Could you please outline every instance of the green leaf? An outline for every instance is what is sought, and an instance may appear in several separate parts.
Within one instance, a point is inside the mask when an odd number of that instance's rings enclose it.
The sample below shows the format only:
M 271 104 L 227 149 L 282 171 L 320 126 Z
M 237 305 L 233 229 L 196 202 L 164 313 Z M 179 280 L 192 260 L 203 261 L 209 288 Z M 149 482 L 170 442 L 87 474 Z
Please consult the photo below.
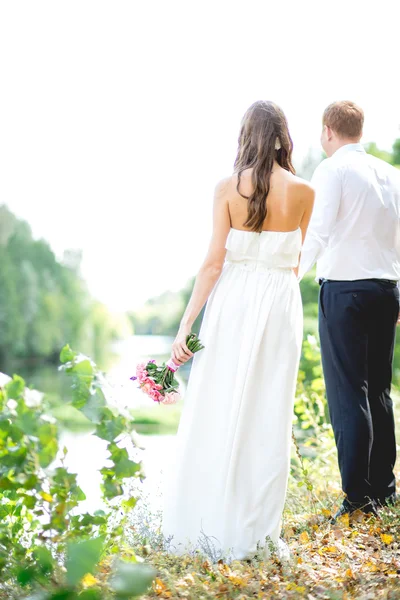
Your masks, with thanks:
M 61 350 L 60 357 L 60 362 L 64 364 L 68 362 L 74 361 L 77 355 L 74 351 L 73 352 L 68 344 Z
M 23 497 L 24 497 L 23 504 L 29 509 L 33 509 L 35 506 L 37 501 L 35 497 L 36 496 L 33 496 L 25 494 Z
M 104 408 L 106 405 L 106 401 L 102 390 L 97 389 L 95 393 L 90 395 L 90 396 L 81 410 L 84 415 L 93 423 L 100 424 L 103 414 Z
M 147 565 L 133 564 L 120 561 L 117 566 L 115 574 L 111 580 L 111 589 L 117 594 L 119 598 L 130 598 L 139 596 L 145 593 L 148 589 L 156 576 L 156 571 L 151 567 Z
M 54 561 L 51 553 L 46 547 L 40 546 L 34 549 L 33 555 L 40 568 L 41 573 L 45 575 L 51 573 L 54 569 Z
M 78 599 L 78 595 L 73 591 L 69 589 L 63 589 L 65 590 L 60 590 L 52 594 L 52 595 L 48 597 L 48 600 L 76 600 Z
M 111 499 L 119 495 L 122 495 L 123 491 L 121 486 L 118 481 L 116 481 L 114 477 L 106 475 L 103 468 L 101 472 L 103 476 L 104 480 L 102 487 L 105 498 Z
M 121 506 L 127 511 L 132 510 L 135 506 L 137 502 L 137 499 L 134 497 L 132 497 L 127 500 L 122 501 Z
M 108 449 L 111 454 L 111 459 L 115 465 L 115 473 L 118 477 L 123 478 L 131 477 L 141 470 L 141 464 L 130 460 L 127 450 L 124 448 L 120 448 L 115 444 L 109 444 Z
M 67 404 L 62 406 L 57 406 L 53 408 L 51 413 L 57 420 L 62 427 L 68 430 L 76 432 L 84 432 L 93 431 L 94 425 L 80 411 L 71 405 Z
M 12 490 L 17 488 L 20 487 L 18 483 L 14 482 L 13 482 L 7 477 L 0 477 L 0 490 Z
M 124 417 L 120 416 L 114 416 L 111 410 L 107 408 L 103 409 L 103 414 L 102 421 L 97 426 L 95 434 L 102 439 L 112 442 L 116 438 L 125 430 L 126 425 Z
M 55 424 L 46 422 L 41 424 L 38 430 L 38 434 L 39 440 L 43 446 L 47 445 L 50 442 L 57 437 L 57 428 Z
M 103 551 L 104 541 L 104 537 L 100 537 L 76 543 L 70 543 L 68 547 L 66 564 L 67 574 L 67 580 L 69 585 L 73 586 L 77 585 L 84 575 L 88 573 L 93 573 L 99 561 Z
M 25 389 L 25 383 L 23 379 L 18 375 L 14 375 L 12 380 L 5 385 L 5 388 L 8 398 L 17 400 L 23 393 Z
M 105 597 L 100 595 L 101 593 L 100 591 L 93 589 L 88 589 L 79 594 L 78 599 L 79 600 L 101 600 Z
M 35 578 L 36 574 L 36 571 L 34 567 L 27 567 L 29 568 L 24 568 L 20 570 L 17 574 L 17 580 L 19 584 L 23 587 L 27 585 L 32 582 Z
M 15 425 L 23 431 L 23 433 L 29 436 L 35 436 L 36 438 L 38 427 L 38 420 L 37 416 L 33 410 L 24 408 L 21 407 L 21 412 L 18 407 L 17 411 L 19 415 L 15 421 Z
M 56 457 L 58 450 L 58 443 L 57 439 L 53 439 L 44 447 L 40 449 L 39 454 L 38 452 L 40 467 L 45 468 L 51 464 Z
M 72 372 L 80 376 L 88 377 L 92 377 L 93 375 L 93 367 L 91 363 L 88 359 L 85 359 L 75 364 L 72 369 Z

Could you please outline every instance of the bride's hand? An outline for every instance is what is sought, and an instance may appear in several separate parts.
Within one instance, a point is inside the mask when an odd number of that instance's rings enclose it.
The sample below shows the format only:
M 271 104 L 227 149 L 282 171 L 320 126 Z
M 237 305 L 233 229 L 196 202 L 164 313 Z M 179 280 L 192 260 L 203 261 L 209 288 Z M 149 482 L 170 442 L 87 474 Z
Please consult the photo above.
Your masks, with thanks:
M 181 326 L 176 337 L 174 342 L 172 346 L 171 356 L 174 362 L 179 366 L 183 364 L 193 357 L 193 353 L 189 350 L 186 344 L 186 340 L 187 336 L 191 333 L 191 328 L 187 326 Z

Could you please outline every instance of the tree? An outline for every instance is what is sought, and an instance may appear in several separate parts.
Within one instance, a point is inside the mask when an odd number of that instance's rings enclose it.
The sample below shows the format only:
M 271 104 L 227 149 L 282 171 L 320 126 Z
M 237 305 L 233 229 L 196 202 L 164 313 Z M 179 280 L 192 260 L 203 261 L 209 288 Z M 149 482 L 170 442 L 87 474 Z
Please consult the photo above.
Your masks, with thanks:
M 378 148 L 376 143 L 375 142 L 371 142 L 365 145 L 365 149 L 367 153 L 372 155 L 391 164 L 393 163 L 393 157 L 391 153 L 387 151 L 381 150 Z
M 397 138 L 394 143 L 392 149 L 392 164 L 393 164 L 400 167 L 400 138 Z
M 30 358 L 55 359 L 60 349 L 67 341 L 80 346 L 82 350 L 98 357 L 115 337 L 115 324 L 106 308 L 102 307 L 91 298 L 79 273 L 81 254 L 79 250 L 70 251 L 65 254 L 65 264 L 58 262 L 48 243 L 43 240 L 35 240 L 27 223 L 16 218 L 5 206 L 0 206 L 0 368 L 6 369 L 14 358 Z

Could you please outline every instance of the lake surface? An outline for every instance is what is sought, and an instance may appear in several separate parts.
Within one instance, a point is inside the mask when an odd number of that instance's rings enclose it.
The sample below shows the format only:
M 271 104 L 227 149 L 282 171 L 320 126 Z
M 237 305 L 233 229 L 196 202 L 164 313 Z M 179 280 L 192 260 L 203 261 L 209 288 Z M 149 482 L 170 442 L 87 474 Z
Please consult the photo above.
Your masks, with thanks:
M 116 392 L 123 396 L 125 392 L 128 396 L 133 394 L 135 404 L 148 404 L 148 399 L 141 393 L 135 393 L 135 387 L 130 381 L 130 377 L 135 374 L 136 365 L 140 362 L 144 362 L 148 359 L 154 359 L 160 363 L 168 360 L 174 337 L 167 336 L 146 336 L 134 336 L 114 343 L 110 349 L 109 355 L 105 361 L 105 365 L 99 365 L 107 374 L 110 381 L 115 387 Z M 9 375 L 17 373 L 24 378 L 28 386 L 50 394 L 59 394 L 66 393 L 65 382 L 58 372 L 58 366 L 35 360 L 16 360 L 4 366 L 4 371 Z M 184 391 L 190 372 L 190 362 L 180 368 L 178 377 Z

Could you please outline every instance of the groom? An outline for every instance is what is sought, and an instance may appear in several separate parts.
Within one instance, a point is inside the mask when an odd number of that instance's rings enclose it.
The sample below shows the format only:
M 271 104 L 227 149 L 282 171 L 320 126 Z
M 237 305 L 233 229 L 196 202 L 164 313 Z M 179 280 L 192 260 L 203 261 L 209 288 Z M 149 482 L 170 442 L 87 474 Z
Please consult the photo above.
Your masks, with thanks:
M 395 477 L 393 472 L 396 456 L 394 417 L 390 393 L 395 332 L 399 311 L 400 245 L 400 172 L 383 161 L 367 154 L 360 143 L 364 119 L 363 110 L 351 101 L 332 103 L 324 112 L 321 143 L 328 158 L 317 167 L 312 181 L 316 194 L 314 210 L 302 253 L 299 271 L 300 278 L 317 262 L 317 278 L 320 284 L 319 311 L 319 325 L 322 360 L 330 415 L 338 451 L 339 466 L 346 498 L 334 519 L 358 509 L 375 513 L 377 507 L 395 501 Z

